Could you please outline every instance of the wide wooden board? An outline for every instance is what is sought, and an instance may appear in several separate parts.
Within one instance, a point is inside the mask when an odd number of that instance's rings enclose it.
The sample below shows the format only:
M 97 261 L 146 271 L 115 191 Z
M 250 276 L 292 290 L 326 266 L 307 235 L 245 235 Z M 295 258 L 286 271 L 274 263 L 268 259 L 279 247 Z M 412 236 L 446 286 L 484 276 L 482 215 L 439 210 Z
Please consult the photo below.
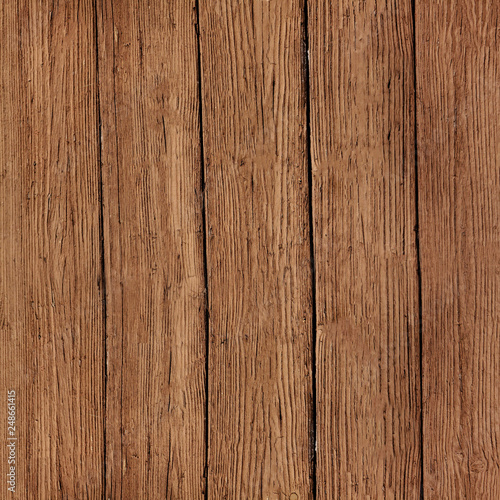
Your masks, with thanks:
M 312 380 L 312 297 L 308 213 L 306 90 L 303 61 L 304 11 L 302 1 L 254 0 L 245 3 L 234 0 L 201 1 L 200 22 L 204 148 L 207 218 L 207 241 L 210 327 L 209 346 L 209 405 L 208 498 L 310 498 L 312 493 Z
M 103 295 L 101 270 L 98 123 L 97 81 L 95 50 L 95 9 L 92 1 L 70 1 L 52 5 L 26 0 L 20 2 L 4 1 L 1 8 L 2 85 L 0 89 L 2 134 L 0 146 L 2 203 L 1 218 L 1 247 L 2 403 L 2 436 L 6 428 L 3 420 L 6 413 L 6 388 L 17 392 L 17 492 L 9 498 L 103 498 L 103 444 L 104 396 L 103 387 Z M 5 474 L 6 457 L 2 450 L 2 498 L 7 498 Z
M 202 498 L 205 485 L 205 283 L 204 279 L 200 141 L 197 61 L 196 15 L 193 1 L 154 2 L 126 0 L 117 2 L 103 0 L 98 3 L 100 97 L 102 142 L 104 242 L 107 300 L 107 370 L 106 477 L 107 495 L 111 498 L 142 498 L 146 491 L 149 498 Z
M 408 498 L 420 498 L 420 399 L 418 278 L 417 269 L 414 133 L 414 90 L 412 13 L 410 0 L 398 2 L 368 0 L 364 2 L 309 0 L 308 5 L 310 76 L 310 101 L 313 235 L 316 276 L 317 346 L 317 498 Z
M 498 124 L 500 113 L 500 41 L 499 37 L 500 3 L 494 0 L 437 2 L 420 0 L 416 2 L 416 40 L 418 123 L 418 163 L 422 280 L 423 354 L 423 404 L 424 495 L 426 499 L 459 498 L 498 498 L 500 489 L 500 137 Z

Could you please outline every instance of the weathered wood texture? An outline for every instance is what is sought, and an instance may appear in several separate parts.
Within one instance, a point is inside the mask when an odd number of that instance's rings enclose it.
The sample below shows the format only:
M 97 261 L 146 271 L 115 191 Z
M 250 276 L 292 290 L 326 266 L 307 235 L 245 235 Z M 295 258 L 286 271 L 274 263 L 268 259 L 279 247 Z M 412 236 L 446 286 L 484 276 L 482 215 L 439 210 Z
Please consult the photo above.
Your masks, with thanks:
M 298 498 L 310 498 L 312 492 L 311 467 L 312 445 L 310 438 L 314 424 L 312 420 L 312 296 L 309 240 L 306 120 L 306 91 L 303 70 L 303 3 L 297 0 L 275 1 L 254 0 L 249 2 L 202 0 L 200 4 L 200 22 L 204 149 L 206 188 L 208 272 L 210 324 L 209 345 L 209 450 L 208 491 L 210 498 Z
M 500 137 L 498 123 L 500 115 L 500 41 L 499 37 L 500 5 L 496 0 L 437 2 L 419 0 L 416 4 L 416 41 L 418 120 L 418 162 L 422 281 L 423 353 L 423 383 L 424 497 L 431 499 L 454 498 L 498 498 L 500 490 L 500 307 Z
M 2 55 L 2 145 L 1 149 L 2 187 L 2 244 L 2 351 L 12 357 L 9 368 L 4 366 L 7 387 L 14 383 L 18 394 L 18 474 L 15 498 L 101 498 L 103 483 L 103 331 L 101 272 L 99 242 L 99 173 L 97 127 L 97 84 L 93 3 L 89 1 L 71 1 L 50 6 L 33 1 L 11 2 L 3 2 L 1 39 Z M 2 498 L 7 498 L 6 483 L 2 475 Z M 2 415 L 5 410 L 2 384 Z
M 204 489 L 205 444 L 205 299 L 201 178 L 201 160 L 197 66 L 196 14 L 194 1 L 155 2 L 128 0 L 117 2 L 102 0 L 98 2 L 99 56 L 103 181 L 104 246 L 107 292 L 107 413 L 106 426 L 108 498 L 202 498 Z
M 1 441 L 0 476 L 2 480 L 0 487 L 0 498 L 9 498 L 7 475 L 11 465 L 7 459 L 10 449 L 6 446 L 12 442 L 8 437 L 25 438 L 27 417 L 26 406 L 26 341 L 22 322 L 24 298 L 24 275 L 20 250 L 22 241 L 21 228 L 21 216 L 22 198 L 20 186 L 22 176 L 21 161 L 21 112 L 19 104 L 20 81 L 19 52 L 20 28 L 18 11 L 12 8 L 12 2 L 1 2 L 0 7 L 0 95 L 0 382 L 1 406 L 0 417 Z M 26 447 L 14 442 L 16 449 L 16 478 L 19 492 L 26 492 Z M 14 436 L 9 436 L 7 419 L 8 415 L 7 398 L 8 391 L 15 391 L 16 407 Z
M 7 390 L 16 390 L 16 499 L 157 499 L 497 499 L 500 489 L 500 136 L 499 2 L 495 0 L 338 0 L 73 0 L 54 2 L 4 0 L 0 6 L 0 431 L 7 436 Z M 7 498 L 8 450 L 2 438 L 0 498 Z
M 420 424 L 419 317 L 415 211 L 413 35 L 411 2 L 369 1 L 364 2 L 309 0 L 308 5 L 310 68 L 310 93 L 313 233 L 316 271 L 317 331 L 317 498 L 420 498 Z

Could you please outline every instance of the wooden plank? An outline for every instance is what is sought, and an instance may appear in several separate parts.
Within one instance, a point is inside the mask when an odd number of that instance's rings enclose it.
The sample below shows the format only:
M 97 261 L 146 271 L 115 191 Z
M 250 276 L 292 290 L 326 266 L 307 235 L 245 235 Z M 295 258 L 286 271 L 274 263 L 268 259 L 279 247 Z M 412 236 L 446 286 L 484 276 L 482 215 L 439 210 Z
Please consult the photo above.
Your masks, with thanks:
M 99 184 L 97 94 L 94 18 L 95 12 L 91 1 L 71 1 L 50 6 L 35 1 L 25 0 L 21 2 L 3 2 L 1 44 L 2 48 L 2 186 L 6 211 L 2 210 L 2 268 L 8 271 L 2 277 L 2 338 L 13 357 L 2 369 L 12 374 L 19 397 L 18 482 L 14 498 L 103 498 L 103 327 L 99 233 Z M 7 483 L 2 479 L 2 492 Z
M 310 74 L 312 196 L 314 255 L 316 266 L 317 340 L 317 498 L 420 498 L 420 427 L 419 314 L 417 265 L 414 142 L 414 90 L 411 1 L 400 2 L 368 0 L 364 2 L 309 0 L 308 7 Z
M 437 2 L 418 0 L 416 4 L 418 127 L 418 164 L 422 277 L 424 437 L 424 492 L 426 498 L 497 498 L 500 490 L 500 360 L 500 137 L 498 123 L 500 112 L 500 74 L 499 41 L 500 4 L 494 0 Z
M 303 2 L 298 0 L 204 1 L 200 2 L 203 120 L 207 215 L 210 330 L 209 355 L 209 461 L 208 492 L 210 498 L 311 498 L 312 370 L 311 361 L 312 331 L 311 274 L 308 223 L 308 199 L 305 83 L 303 69 Z
M 205 303 L 199 114 L 197 59 L 196 15 L 194 1 L 152 2 L 144 0 L 98 1 L 100 95 L 101 99 L 104 224 L 107 295 L 107 408 L 106 431 L 107 453 L 107 497 L 140 497 L 145 491 L 153 498 L 202 498 L 204 489 L 205 447 Z
M 25 347 L 27 343 L 21 322 L 23 315 L 23 275 L 22 260 L 20 256 L 22 240 L 21 231 L 21 223 L 22 193 L 20 183 L 22 178 L 21 159 L 21 110 L 19 104 L 19 62 L 19 42 L 20 30 L 18 10 L 13 8 L 14 2 L 0 2 L 0 100 L 0 301 L 0 385 L 1 403 L 0 420 L 2 455 L 0 461 L 0 475 L 2 479 L 0 490 L 0 498 L 23 498 L 23 494 L 26 490 L 26 445 L 20 445 L 21 435 L 24 439 L 27 433 L 26 416 Z M 8 489 L 13 487 L 14 493 Z

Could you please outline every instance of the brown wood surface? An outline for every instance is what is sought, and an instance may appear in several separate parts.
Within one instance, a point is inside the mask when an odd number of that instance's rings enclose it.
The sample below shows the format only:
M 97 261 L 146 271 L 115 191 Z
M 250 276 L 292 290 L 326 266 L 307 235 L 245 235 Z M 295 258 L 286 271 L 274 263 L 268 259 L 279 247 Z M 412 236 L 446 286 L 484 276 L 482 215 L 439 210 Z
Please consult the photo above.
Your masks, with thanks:
M 26 344 L 30 345 L 35 340 L 25 336 L 22 321 L 23 316 L 24 276 L 20 251 L 22 241 L 21 224 L 22 197 L 20 186 L 22 177 L 21 162 L 21 112 L 18 100 L 20 89 L 20 65 L 19 54 L 20 24 L 19 13 L 7 2 L 1 2 L 0 7 L 0 99 L 0 306 L 0 387 L 2 402 L 0 420 L 2 456 L 0 460 L 0 476 L 2 480 L 0 487 L 0 497 L 7 497 L 7 475 L 11 465 L 8 461 L 10 454 L 7 445 L 14 444 L 16 457 L 16 480 L 19 490 L 25 492 L 27 487 L 26 472 L 26 447 L 7 439 L 25 437 L 27 432 L 26 389 Z M 16 407 L 13 412 L 15 420 L 14 427 L 7 425 L 7 395 L 13 391 Z
M 206 181 L 208 273 L 210 329 L 209 344 L 209 394 L 208 493 L 211 498 L 309 498 L 312 493 L 311 471 L 312 395 L 312 299 L 308 219 L 307 143 L 306 136 L 306 92 L 302 61 L 303 5 L 298 1 L 271 2 L 256 0 L 244 3 L 231 0 L 210 2 L 203 0 L 200 4 L 200 20 L 204 150 Z
M 64 1 L 6 0 L 0 3 L 0 272 L 0 499 L 386 499 L 498 499 L 500 490 L 500 167 L 499 1 L 374 0 L 333 2 L 325 0 L 72 0 Z M 16 493 L 7 492 L 8 452 L 7 393 L 16 390 Z
M 18 393 L 18 458 L 16 498 L 101 498 L 103 493 L 103 402 L 103 346 L 102 283 L 99 242 L 99 154 L 97 136 L 98 115 L 94 7 L 91 1 L 71 1 L 51 6 L 28 0 L 20 2 L 5 2 L 2 7 L 1 45 L 2 49 L 2 146 L 0 151 L 2 175 L 2 341 L 3 363 L 2 418 L 6 411 L 6 389 L 14 388 Z M 7 483 L 3 474 L 0 497 L 8 499 Z M 2 453 L 2 473 L 7 455 Z
M 417 273 L 414 147 L 413 35 L 411 2 L 371 1 L 362 2 L 313 0 L 308 3 L 309 15 L 312 193 L 312 212 L 314 223 L 314 251 L 316 272 L 317 342 L 317 498 L 420 498 L 420 399 L 418 278 Z
M 457 0 L 453 2 L 417 1 L 416 18 L 416 42 L 418 118 L 418 156 L 422 283 L 423 350 L 423 387 L 424 497 L 431 499 L 454 498 L 498 498 L 500 491 L 500 307 L 500 137 L 498 123 L 500 115 L 500 74 L 499 41 L 500 4 L 494 0 L 471 2 Z
M 140 498 L 147 493 L 148 498 L 202 498 L 204 489 L 205 445 L 205 299 L 199 115 L 197 66 L 196 18 L 193 1 L 147 2 L 102 0 L 98 2 L 99 58 L 103 180 L 104 250 L 107 285 L 107 402 L 106 437 L 107 497 L 112 498 Z

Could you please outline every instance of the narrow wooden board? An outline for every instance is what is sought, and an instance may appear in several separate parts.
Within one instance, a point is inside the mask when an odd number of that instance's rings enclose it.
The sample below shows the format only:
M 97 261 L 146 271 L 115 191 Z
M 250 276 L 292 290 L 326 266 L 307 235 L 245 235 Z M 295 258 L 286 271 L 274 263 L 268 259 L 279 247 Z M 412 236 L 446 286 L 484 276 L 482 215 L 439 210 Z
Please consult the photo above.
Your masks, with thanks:
M 107 496 L 111 498 L 140 498 L 146 491 L 151 498 L 202 498 L 204 489 L 205 445 L 205 290 L 203 255 L 203 234 L 197 55 L 195 1 L 156 2 L 128 0 L 117 2 L 102 0 L 98 2 L 99 62 L 102 142 L 104 235 L 107 302 L 107 383 L 106 452 Z
M 0 307 L 0 392 L 1 396 L 0 417 L 1 441 L 0 476 L 2 480 L 0 487 L 0 498 L 25 498 L 26 486 L 26 444 L 21 445 L 21 437 L 25 440 L 27 433 L 27 397 L 26 393 L 27 385 L 25 347 L 31 344 L 31 335 L 28 339 L 22 322 L 24 298 L 24 274 L 21 255 L 22 236 L 21 231 L 22 192 L 21 188 L 22 168 L 21 132 L 22 128 L 21 108 L 19 104 L 20 81 L 19 52 L 20 25 L 18 10 L 12 8 L 14 1 L 0 3 L 0 103 Z M 11 479 L 15 494 L 9 491 Z M 8 476 L 13 466 L 13 477 Z M 15 420 L 8 419 L 9 413 Z M 11 400 L 8 406 L 8 395 Z
M 304 19 L 303 1 L 254 0 L 247 2 L 201 0 L 200 17 L 204 150 L 206 184 L 208 273 L 210 322 L 209 363 L 209 450 L 208 493 L 210 498 L 311 498 L 312 414 L 312 295 L 308 219 L 308 193 L 306 119 L 306 87 L 303 59 Z
M 103 498 L 103 330 L 101 264 L 99 240 L 99 186 L 97 88 L 93 2 L 81 0 L 50 5 L 26 0 L 21 2 L 3 2 L 1 15 L 2 85 L 0 89 L 2 106 L 1 179 L 2 191 L 1 230 L 2 300 L 1 311 L 3 362 L 9 355 L 9 362 L 2 365 L 2 414 L 6 411 L 5 388 L 14 387 L 18 394 L 18 481 L 15 495 L 8 498 Z M 5 492 L 6 482 L 3 473 L 1 491 Z M 2 450 L 2 474 L 5 455 Z
M 500 150 L 499 118 L 500 114 L 500 4 L 494 0 L 439 2 L 419 0 L 416 4 L 416 35 L 418 118 L 418 163 L 422 280 L 423 346 L 423 382 L 424 494 L 427 499 L 458 498 L 498 498 L 500 490 Z
M 400 2 L 368 0 L 364 2 L 309 0 L 308 5 L 308 26 L 309 38 L 313 237 L 316 269 L 317 343 L 317 498 L 408 498 L 420 498 L 420 399 L 418 275 L 417 271 L 414 139 L 414 90 L 412 13 L 410 0 Z

